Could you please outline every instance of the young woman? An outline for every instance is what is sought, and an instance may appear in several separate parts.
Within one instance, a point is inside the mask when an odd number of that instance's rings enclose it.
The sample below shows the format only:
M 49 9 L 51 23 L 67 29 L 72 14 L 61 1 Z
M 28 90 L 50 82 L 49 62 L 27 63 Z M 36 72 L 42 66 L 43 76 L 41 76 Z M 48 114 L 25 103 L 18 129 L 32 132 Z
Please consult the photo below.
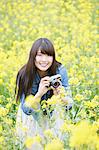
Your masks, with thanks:
M 41 105 L 42 100 L 47 100 L 47 99 L 52 97 L 52 95 L 58 95 L 61 87 L 64 87 L 65 90 L 68 86 L 68 80 L 67 73 L 65 68 L 61 63 L 56 60 L 55 55 L 55 51 L 53 45 L 50 40 L 49 40 L 46 38 L 41 38 L 37 40 L 36 40 L 33 45 L 30 51 L 28 62 L 20 69 L 17 75 L 16 82 L 15 94 L 17 90 L 17 95 L 16 100 L 17 102 L 20 101 L 20 103 L 17 115 L 17 129 L 17 133 L 21 138 L 26 136 L 26 134 L 30 136 L 32 136 L 38 134 L 43 134 L 42 131 L 43 133 L 42 127 L 40 127 L 37 119 L 38 117 L 39 112 L 37 112 L 31 103 L 27 102 L 26 99 L 28 96 L 32 94 L 34 96 L 32 100 L 33 102 L 34 100 L 37 106 L 37 109 L 41 109 Z M 49 89 L 50 83 L 50 77 L 57 74 L 60 74 L 61 76 L 61 81 L 62 85 L 61 85 L 56 88 L 52 87 L 52 85 Z M 28 128 L 27 132 L 23 133 L 21 126 L 23 127 L 24 125 L 27 129 Z M 43 123 L 43 128 L 47 128 L 47 124 L 43 117 L 44 122 Z M 71 108 L 71 105 L 69 105 L 69 108 Z M 18 125 L 20 123 L 21 121 L 21 125 Z

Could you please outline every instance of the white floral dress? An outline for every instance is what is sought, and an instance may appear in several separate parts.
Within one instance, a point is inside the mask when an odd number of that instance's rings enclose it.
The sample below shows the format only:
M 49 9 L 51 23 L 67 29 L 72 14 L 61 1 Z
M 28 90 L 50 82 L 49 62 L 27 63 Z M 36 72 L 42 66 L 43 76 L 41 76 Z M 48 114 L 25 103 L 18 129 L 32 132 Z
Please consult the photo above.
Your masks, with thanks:
M 41 114 L 39 116 L 39 120 L 35 120 L 35 118 L 31 115 L 26 115 L 21 108 L 21 104 L 20 103 L 16 118 L 16 136 L 20 139 L 20 143 L 23 143 L 22 144 L 22 146 L 25 141 L 27 137 L 36 137 L 34 136 L 39 135 L 43 138 L 41 139 L 44 139 L 44 131 L 49 129 L 52 130 L 53 134 L 58 137 L 61 138 L 62 135 L 61 134 L 60 129 L 63 123 L 64 123 L 64 120 L 61 116 L 60 118 L 60 113 L 61 113 L 59 109 L 58 108 L 58 112 L 56 108 L 53 112 L 53 115 L 52 116 L 49 120 L 48 116 L 44 115 L 40 116 Z M 32 146 L 29 150 L 37 150 L 37 147 L 36 149 Z M 39 150 L 43 150 L 43 147 L 40 145 L 38 149 Z M 20 148 L 22 147 L 21 144 L 20 144 Z

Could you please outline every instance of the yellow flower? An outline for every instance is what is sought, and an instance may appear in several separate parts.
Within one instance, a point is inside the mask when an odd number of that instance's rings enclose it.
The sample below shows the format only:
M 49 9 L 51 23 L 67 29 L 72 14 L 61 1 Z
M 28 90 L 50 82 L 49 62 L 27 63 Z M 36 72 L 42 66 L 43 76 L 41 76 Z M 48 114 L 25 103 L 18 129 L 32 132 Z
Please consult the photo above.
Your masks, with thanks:
M 99 128 L 99 119 L 93 123 L 94 127 L 95 125 L 98 130 Z
M 27 148 L 31 148 L 34 143 L 40 143 L 42 140 L 40 136 L 38 135 L 34 137 L 27 137 L 25 141 L 25 144 Z
M 27 132 L 28 130 L 27 126 L 24 125 L 23 127 L 21 124 L 20 128 L 21 126 L 22 131 Z
M 3 107 L 1 107 L 0 110 L 0 116 L 6 116 L 8 114 L 9 110 Z
M 49 99 L 47 100 L 47 104 L 50 105 L 59 104 L 63 104 L 63 101 L 62 101 L 65 97 L 66 96 L 66 92 L 63 86 L 62 88 L 61 86 L 59 95 L 54 95 Z
M 0 85 L 4 84 L 3 83 L 3 79 L 0 79 Z
M 70 78 L 69 81 L 70 85 L 78 85 L 79 83 L 79 82 L 78 78 L 74 77 Z
M 66 92 L 63 86 L 60 88 L 60 96 L 63 97 L 65 96 Z
M 44 104 L 42 105 L 42 109 L 44 109 L 48 106 L 45 104 Z
M 32 144 L 34 143 L 33 138 L 34 137 L 27 137 L 26 142 L 25 140 L 25 144 L 27 148 L 31 148 Z
M 78 93 L 75 97 L 75 100 L 80 101 L 82 101 L 84 99 L 83 95 L 79 94 Z
M 61 125 L 61 130 L 63 133 L 66 132 L 71 132 L 69 131 L 73 130 L 74 125 L 67 121 L 66 120 L 62 126 Z
M 94 141 L 97 136 L 96 127 L 95 126 L 90 124 L 86 121 L 81 121 L 79 124 L 75 125 L 75 126 L 72 131 L 72 133 L 70 139 L 70 145 L 71 147 L 80 148 L 80 146 L 85 145 L 87 145 L 91 147 L 92 146 L 94 146 L 95 148 L 96 145 Z
M 40 101 L 39 97 L 37 100 L 37 98 L 35 99 L 33 95 L 28 95 L 30 96 L 27 96 L 25 100 L 26 100 L 25 105 L 28 107 L 33 107 L 34 109 L 38 109 L 38 106 Z
M 85 90 L 84 93 L 89 96 L 91 96 L 92 92 L 91 90 Z
M 93 99 L 92 101 L 84 101 L 84 105 L 89 108 L 94 108 L 98 106 L 99 106 L 99 102 L 98 102 Z
M 13 121 L 13 120 L 9 118 L 5 118 L 5 120 L 4 120 L 7 124 L 12 125 Z
M 8 103 L 6 106 L 7 110 L 8 109 L 13 105 L 10 103 Z
M 59 97 L 54 95 L 49 99 L 48 98 L 47 103 L 48 105 L 57 104 L 58 102 Z
M 30 96 L 27 96 L 25 100 L 27 100 L 25 101 L 29 103 L 34 100 L 34 96 L 32 95 L 28 95 Z
M 51 138 L 53 138 L 53 132 L 49 129 L 47 130 L 45 130 L 44 133 L 45 136 Z
M 42 140 L 40 136 L 41 135 L 36 135 L 34 138 L 35 143 L 36 142 L 39 142 L 39 144 Z
M 98 101 L 99 100 L 99 96 L 97 95 L 95 95 L 93 99 L 94 101 Z
M 61 131 L 64 132 L 68 132 L 69 130 L 68 129 L 68 125 L 65 123 L 64 123 L 61 128 Z
M 63 141 L 61 141 L 57 138 L 58 139 L 53 139 L 50 144 L 49 142 L 45 147 L 45 150 L 54 150 L 52 149 L 57 150 L 64 150 L 64 146 L 62 142 Z
M 0 125 L 0 134 L 2 131 L 3 130 L 2 125 Z
M 2 145 L 3 140 L 4 142 L 4 137 L 2 136 L 0 136 L 0 142 Z

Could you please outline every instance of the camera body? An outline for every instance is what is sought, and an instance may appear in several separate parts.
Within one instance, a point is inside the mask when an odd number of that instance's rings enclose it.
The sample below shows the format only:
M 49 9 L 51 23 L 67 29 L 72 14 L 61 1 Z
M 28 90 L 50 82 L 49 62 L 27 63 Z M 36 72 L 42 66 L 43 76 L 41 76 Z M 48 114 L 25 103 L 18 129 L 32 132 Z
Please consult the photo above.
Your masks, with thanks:
M 53 86 L 51 87 L 56 88 L 61 85 L 62 85 L 61 80 L 61 75 L 59 74 L 55 75 L 54 75 L 50 77 L 50 86 L 48 87 Z

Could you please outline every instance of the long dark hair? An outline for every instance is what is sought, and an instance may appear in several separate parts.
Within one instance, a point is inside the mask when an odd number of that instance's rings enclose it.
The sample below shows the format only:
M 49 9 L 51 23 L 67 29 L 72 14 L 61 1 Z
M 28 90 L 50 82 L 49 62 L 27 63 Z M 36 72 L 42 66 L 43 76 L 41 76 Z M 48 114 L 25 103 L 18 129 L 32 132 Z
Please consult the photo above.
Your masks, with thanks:
M 61 65 L 62 64 L 57 61 L 56 62 L 55 55 L 55 51 L 52 43 L 46 38 L 41 38 L 39 39 L 34 42 L 30 51 L 29 58 L 26 64 L 18 71 L 16 79 L 15 93 L 16 97 L 16 101 L 17 103 L 23 92 L 25 94 L 25 98 L 30 93 L 35 75 L 37 70 L 35 64 L 35 58 L 38 51 L 39 50 L 41 50 L 41 53 L 46 54 L 50 56 L 53 56 L 53 62 L 50 68 L 49 69 L 51 75 L 55 75 L 56 73 L 56 71 L 57 67 Z

